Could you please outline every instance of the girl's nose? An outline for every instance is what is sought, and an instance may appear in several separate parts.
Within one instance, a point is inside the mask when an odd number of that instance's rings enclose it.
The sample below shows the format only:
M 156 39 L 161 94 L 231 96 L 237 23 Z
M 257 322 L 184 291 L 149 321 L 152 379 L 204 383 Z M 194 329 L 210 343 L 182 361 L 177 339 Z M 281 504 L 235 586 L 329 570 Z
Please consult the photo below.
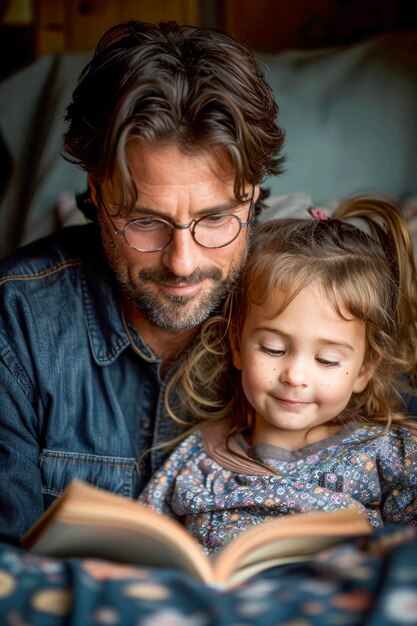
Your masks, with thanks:
M 300 386 L 304 387 L 308 386 L 308 366 L 304 358 L 298 357 L 289 357 L 286 361 L 280 375 L 280 382 L 296 387 Z

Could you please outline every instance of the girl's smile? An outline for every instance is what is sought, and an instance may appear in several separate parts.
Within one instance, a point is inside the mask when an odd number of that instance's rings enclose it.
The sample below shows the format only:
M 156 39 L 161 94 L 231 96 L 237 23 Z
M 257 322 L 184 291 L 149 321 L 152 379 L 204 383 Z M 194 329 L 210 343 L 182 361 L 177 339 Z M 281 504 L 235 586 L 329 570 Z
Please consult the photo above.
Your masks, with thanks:
M 311 402 L 305 402 L 298 400 L 288 399 L 290 398 L 277 397 L 273 394 L 270 395 L 284 408 L 290 411 L 293 410 L 295 411 L 302 410 L 312 404 Z
M 346 408 L 352 394 L 363 391 L 372 375 L 373 369 L 365 363 L 365 324 L 343 311 L 343 318 L 335 311 L 333 305 L 313 286 L 304 287 L 278 316 L 273 317 L 273 311 L 277 309 L 279 294 L 272 294 L 262 306 L 250 305 L 243 326 L 240 343 L 233 351 L 233 362 L 242 372 L 242 384 L 246 397 L 255 411 L 255 419 L 252 443 L 265 443 L 293 449 L 307 444 L 320 433 L 320 438 L 324 438 L 335 431 L 334 419 Z

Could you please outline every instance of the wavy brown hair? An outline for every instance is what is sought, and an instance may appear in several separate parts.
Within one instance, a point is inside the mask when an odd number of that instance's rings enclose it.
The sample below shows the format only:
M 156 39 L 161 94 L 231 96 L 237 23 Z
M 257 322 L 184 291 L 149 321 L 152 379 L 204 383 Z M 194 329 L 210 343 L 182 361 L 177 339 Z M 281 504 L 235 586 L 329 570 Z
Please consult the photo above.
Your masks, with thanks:
M 223 313 L 206 321 L 197 340 L 189 350 L 175 377 L 169 383 L 166 398 L 171 417 L 178 420 L 178 414 L 168 400 L 174 389 L 190 421 L 199 422 L 228 419 L 231 432 L 246 428 L 251 411 L 242 389 L 239 372 L 231 364 L 231 341 L 239 341 L 249 304 L 261 306 L 277 295 L 277 307 L 271 316 L 276 317 L 304 287 L 311 286 L 319 296 L 329 300 L 340 317 L 346 319 L 344 312 L 365 324 L 366 336 L 365 359 L 374 365 L 375 373 L 364 391 L 353 395 L 340 420 L 356 419 L 368 423 L 384 423 L 388 428 L 394 423 L 413 423 L 403 412 L 404 407 L 401 395 L 406 380 L 415 387 L 417 358 L 417 276 L 411 237 L 404 219 L 395 205 L 384 198 L 362 196 L 342 201 L 330 219 L 278 219 L 259 226 L 253 236 L 251 253 L 238 285 L 226 302 Z
M 263 70 L 247 47 L 226 34 L 210 29 L 178 25 L 174 22 L 165 22 L 155 25 L 132 20 L 113 27 L 104 34 L 98 44 L 93 57 L 81 74 L 66 116 L 68 127 L 64 137 L 64 156 L 88 172 L 98 188 L 106 180 L 114 181 L 116 170 L 120 175 L 120 214 L 128 215 L 136 200 L 136 194 L 126 158 L 126 148 L 130 141 L 137 140 L 147 143 L 175 142 L 183 152 L 214 151 L 221 149 L 229 159 L 235 174 L 234 192 L 237 200 L 246 201 L 245 184 L 260 185 L 268 175 L 278 175 L 282 169 L 283 158 L 280 154 L 284 140 L 284 133 L 277 123 L 278 108 L 271 89 L 265 78 Z M 88 205 L 89 196 L 81 196 L 82 200 Z M 267 193 L 264 189 L 259 207 Z

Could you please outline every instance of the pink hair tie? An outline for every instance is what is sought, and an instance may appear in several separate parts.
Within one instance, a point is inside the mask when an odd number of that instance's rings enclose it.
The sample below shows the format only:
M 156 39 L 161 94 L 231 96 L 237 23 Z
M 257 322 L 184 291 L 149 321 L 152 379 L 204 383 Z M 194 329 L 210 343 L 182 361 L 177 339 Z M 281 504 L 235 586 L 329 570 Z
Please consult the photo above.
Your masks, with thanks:
M 312 207 L 308 209 L 308 211 L 313 218 L 320 220 L 325 220 L 329 219 L 328 215 L 327 214 L 324 210 L 315 208 L 316 207 Z

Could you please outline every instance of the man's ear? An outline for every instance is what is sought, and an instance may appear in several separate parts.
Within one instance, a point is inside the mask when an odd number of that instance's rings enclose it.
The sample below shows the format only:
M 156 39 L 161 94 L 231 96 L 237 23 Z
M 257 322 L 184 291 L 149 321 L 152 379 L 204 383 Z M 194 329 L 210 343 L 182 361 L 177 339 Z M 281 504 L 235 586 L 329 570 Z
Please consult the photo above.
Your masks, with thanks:
M 235 368 L 240 370 L 242 368 L 241 361 L 240 342 L 236 326 L 231 324 L 229 328 L 229 339 L 232 357 L 232 362 Z
M 253 198 L 253 202 L 256 203 L 259 197 L 260 193 L 260 187 L 259 185 L 255 185 L 254 187 Z
M 364 391 L 375 372 L 376 369 L 382 357 L 378 356 L 372 360 L 368 358 L 362 365 L 357 378 L 354 385 L 353 389 L 353 393 L 360 393 Z

